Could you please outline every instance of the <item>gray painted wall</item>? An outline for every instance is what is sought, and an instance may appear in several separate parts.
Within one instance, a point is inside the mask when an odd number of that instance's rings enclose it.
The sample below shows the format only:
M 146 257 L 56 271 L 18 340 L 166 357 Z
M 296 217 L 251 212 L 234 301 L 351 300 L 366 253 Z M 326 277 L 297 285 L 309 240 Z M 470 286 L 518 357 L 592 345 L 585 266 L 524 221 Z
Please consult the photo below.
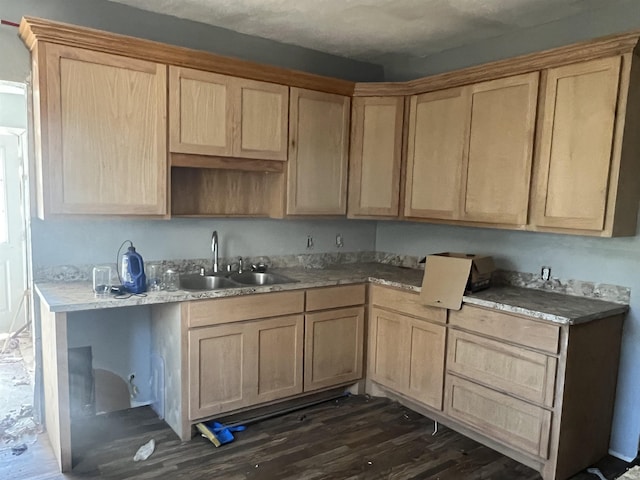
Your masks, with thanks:
M 617 33 L 640 29 L 640 2 L 636 0 L 620 0 L 600 9 L 530 28 L 441 52 L 424 58 L 390 55 L 384 58 L 386 80 L 391 81 L 408 80 L 476 65 L 561 46 L 576 42 Z
M 130 239 L 146 261 L 199 258 L 211 258 L 211 235 L 213 230 L 219 231 L 220 257 L 285 255 L 301 253 L 317 253 L 347 251 L 371 251 L 375 249 L 375 222 L 365 221 L 335 220 L 314 221 L 310 220 L 228 219 L 211 219 L 133 220 L 88 220 L 44 221 L 37 219 L 32 220 L 32 232 L 35 244 L 37 238 L 38 249 L 33 252 L 35 266 L 48 266 L 70 264 L 115 263 L 118 248 L 124 240 Z M 339 232 L 344 236 L 344 248 L 338 249 L 335 244 L 335 237 Z M 314 249 L 306 250 L 307 235 L 313 235 Z

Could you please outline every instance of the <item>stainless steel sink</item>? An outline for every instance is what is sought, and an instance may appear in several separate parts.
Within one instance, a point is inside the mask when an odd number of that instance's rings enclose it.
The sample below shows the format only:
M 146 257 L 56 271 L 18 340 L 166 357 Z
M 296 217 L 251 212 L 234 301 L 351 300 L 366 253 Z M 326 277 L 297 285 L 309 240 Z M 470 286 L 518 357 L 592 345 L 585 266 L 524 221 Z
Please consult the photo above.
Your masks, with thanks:
M 228 277 L 233 281 L 245 285 L 269 285 L 289 283 L 294 283 L 298 281 L 282 275 L 271 273 L 263 273 L 247 271 L 240 273 L 233 273 Z
M 223 276 L 215 275 L 205 276 L 197 274 L 180 275 L 180 288 L 186 290 L 212 290 L 230 288 L 238 288 L 240 285 Z

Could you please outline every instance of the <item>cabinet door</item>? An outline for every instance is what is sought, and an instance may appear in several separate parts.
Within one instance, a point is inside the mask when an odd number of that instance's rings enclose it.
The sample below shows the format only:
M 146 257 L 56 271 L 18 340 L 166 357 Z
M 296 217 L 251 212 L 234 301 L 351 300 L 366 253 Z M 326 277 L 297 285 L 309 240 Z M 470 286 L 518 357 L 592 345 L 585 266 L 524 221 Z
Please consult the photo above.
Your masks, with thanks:
M 459 215 L 460 190 L 463 160 L 466 153 L 468 135 L 470 104 L 468 89 L 457 88 L 448 90 L 412 96 L 410 104 L 405 199 L 404 216 L 409 217 L 443 219 L 457 219 Z
M 303 389 L 303 363 L 304 320 L 302 315 L 286 316 L 251 323 L 250 327 L 256 340 L 256 348 L 249 352 L 250 356 L 256 355 L 256 360 L 250 362 L 255 369 L 257 382 L 252 396 L 254 399 L 252 403 L 261 403 L 301 393 Z
M 235 91 L 234 98 L 234 106 L 236 122 L 236 131 L 234 135 L 234 156 L 244 158 L 287 161 L 287 156 L 288 86 L 237 78 L 233 78 Z
M 516 76 L 482 83 L 471 86 L 471 114 L 468 150 L 463 164 L 461 198 L 461 219 L 473 221 L 517 225 L 527 224 L 528 205 L 539 74 L 535 73 Z
M 409 374 L 409 358 L 408 354 L 410 341 L 408 330 L 407 317 L 373 307 L 370 311 L 369 346 L 368 351 L 368 375 L 372 380 L 399 392 L 403 392 L 407 390 Z
M 257 365 L 255 361 L 255 351 L 250 347 L 256 345 L 251 337 L 255 334 L 248 323 L 237 323 L 190 330 L 188 335 L 189 365 L 189 418 L 193 420 L 247 406 L 255 402 L 255 386 L 257 382 Z
M 223 156 L 231 156 L 233 147 L 232 77 L 186 68 L 169 66 L 169 88 L 170 112 L 169 135 L 171 152 L 193 154 Z
M 349 97 L 295 88 L 291 88 L 289 153 L 287 191 L 287 214 L 324 215 L 345 215 L 346 206 L 350 102 Z
M 304 391 L 310 391 L 351 382 L 362 378 L 364 315 L 364 307 L 333 310 L 305 315 Z
M 350 156 L 348 216 L 352 217 L 363 216 L 398 216 L 399 212 L 400 178 L 402 147 L 404 97 L 357 97 L 353 100 Z
M 442 410 L 443 394 L 446 327 L 373 307 L 371 311 L 371 320 L 369 336 L 369 356 L 368 373 L 373 380 L 423 404 L 439 410 Z
M 39 108 L 42 137 L 42 151 L 38 169 L 42 178 L 43 197 L 40 212 L 44 215 L 59 214 L 163 215 L 167 213 L 166 66 L 140 60 L 53 44 L 43 44 L 46 65 L 39 65 L 41 101 Z
M 407 318 L 409 329 L 409 375 L 406 393 L 409 397 L 438 410 L 442 410 L 444 377 L 446 327 L 415 319 Z
M 612 157 L 612 150 L 621 63 L 620 57 L 616 57 L 550 69 L 545 75 L 542 120 L 537 170 L 537 188 L 534 194 L 534 209 L 533 224 L 541 226 L 602 231 L 604 225 Z

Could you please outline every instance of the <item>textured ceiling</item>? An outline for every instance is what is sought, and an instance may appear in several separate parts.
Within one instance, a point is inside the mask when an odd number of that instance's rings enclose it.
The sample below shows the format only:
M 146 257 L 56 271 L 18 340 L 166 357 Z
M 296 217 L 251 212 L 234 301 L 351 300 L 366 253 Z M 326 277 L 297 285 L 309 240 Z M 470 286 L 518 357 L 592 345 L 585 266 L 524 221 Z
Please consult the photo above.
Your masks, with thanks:
M 247 34 L 314 49 L 342 56 L 375 62 L 377 58 L 391 54 L 399 54 L 421 57 L 452 48 L 578 14 L 585 11 L 609 6 L 620 0 L 110 0 L 138 8 L 222 27 Z

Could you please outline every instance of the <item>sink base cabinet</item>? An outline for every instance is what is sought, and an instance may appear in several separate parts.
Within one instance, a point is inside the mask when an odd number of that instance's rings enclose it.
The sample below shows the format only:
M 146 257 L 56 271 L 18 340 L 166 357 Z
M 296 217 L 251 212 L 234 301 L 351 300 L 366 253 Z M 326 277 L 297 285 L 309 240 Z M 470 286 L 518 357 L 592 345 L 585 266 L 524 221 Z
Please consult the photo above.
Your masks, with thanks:
M 301 365 L 303 349 L 303 315 L 294 315 L 250 322 L 241 322 L 189 330 L 189 419 L 194 420 L 256 404 L 302 393 L 302 370 Z
M 164 418 L 182 440 L 190 440 L 192 433 L 192 425 L 219 415 L 253 408 L 357 382 L 363 375 L 363 365 L 366 285 L 360 284 L 304 290 L 296 290 L 158 305 L 152 307 L 152 352 L 163 360 L 165 373 Z

